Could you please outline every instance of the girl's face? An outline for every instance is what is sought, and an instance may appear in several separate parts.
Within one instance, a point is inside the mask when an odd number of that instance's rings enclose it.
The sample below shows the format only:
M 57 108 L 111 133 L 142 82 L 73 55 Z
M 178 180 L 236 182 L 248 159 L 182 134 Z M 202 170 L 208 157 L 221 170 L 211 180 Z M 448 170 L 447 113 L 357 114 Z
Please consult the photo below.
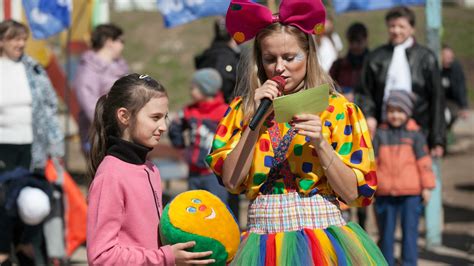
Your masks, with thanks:
M 4 40 L 0 41 L 0 46 L 2 50 L 2 56 L 5 56 L 14 61 L 18 61 L 23 54 L 28 36 L 25 34 L 21 34 L 9 40 Z
M 296 37 L 293 36 L 285 32 L 278 32 L 270 35 L 262 39 L 261 42 L 262 61 L 265 73 L 268 79 L 278 75 L 283 77 L 285 79 L 286 83 L 283 93 L 286 94 L 295 92 L 301 88 L 300 84 L 302 83 L 306 75 L 307 55 L 298 44 Z
M 406 123 L 407 119 L 408 121 L 408 115 L 399 107 L 387 105 L 387 121 L 391 126 L 395 127 L 399 127 Z
M 132 127 L 126 128 L 130 130 L 129 139 L 126 140 L 152 148 L 157 145 L 163 133 L 167 130 L 168 108 L 168 97 L 165 96 L 153 97 L 142 109 L 140 109 L 136 116 Z

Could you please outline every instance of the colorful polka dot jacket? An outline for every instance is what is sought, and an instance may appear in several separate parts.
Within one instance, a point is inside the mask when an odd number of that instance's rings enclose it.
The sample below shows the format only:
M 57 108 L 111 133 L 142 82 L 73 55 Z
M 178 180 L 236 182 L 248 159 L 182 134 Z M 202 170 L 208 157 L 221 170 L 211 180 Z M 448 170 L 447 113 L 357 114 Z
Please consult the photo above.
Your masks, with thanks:
M 371 140 L 365 119 L 360 108 L 354 104 L 349 102 L 341 94 L 331 94 L 329 101 L 329 107 L 320 115 L 323 125 L 323 136 L 331 144 L 339 158 L 354 171 L 357 181 L 359 197 L 349 204 L 353 206 L 364 206 L 369 205 L 375 192 L 377 181 L 375 169 L 376 165 Z M 321 165 L 316 151 L 308 139 L 303 136 L 296 134 L 289 146 L 286 155 L 290 170 L 294 177 L 297 191 L 304 195 L 322 194 L 326 195 L 335 193 L 330 186 Z M 239 97 L 233 100 L 219 124 L 213 143 L 212 151 L 207 158 L 207 162 L 218 177 L 222 174 L 222 166 L 227 156 L 238 143 L 247 124 L 244 120 L 244 115 L 241 105 L 243 100 Z M 274 153 L 267 125 L 265 122 L 261 129 L 261 134 L 255 146 L 254 157 L 249 174 L 244 181 L 233 193 L 245 192 L 248 199 L 255 199 L 260 192 L 260 187 L 266 182 L 274 157 Z M 273 194 L 283 194 L 289 191 L 285 181 L 281 179 L 273 183 Z M 279 123 L 278 127 L 282 137 L 291 127 L 288 123 Z

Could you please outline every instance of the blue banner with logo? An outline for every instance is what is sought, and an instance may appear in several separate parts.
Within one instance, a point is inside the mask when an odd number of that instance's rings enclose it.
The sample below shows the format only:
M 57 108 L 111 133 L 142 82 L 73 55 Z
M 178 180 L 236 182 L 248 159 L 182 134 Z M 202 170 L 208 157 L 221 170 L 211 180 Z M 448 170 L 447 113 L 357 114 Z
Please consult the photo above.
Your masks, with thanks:
M 374 10 L 391 8 L 397 6 L 403 5 L 407 6 L 412 5 L 424 5 L 427 0 L 332 0 L 333 6 L 336 13 L 342 13 L 352 11 L 367 11 Z
M 72 6 L 72 0 L 23 0 L 23 5 L 33 37 L 36 39 L 43 39 L 49 37 L 58 33 L 69 27 L 70 25 Z
M 169 28 L 184 24 L 197 19 L 208 16 L 221 15 L 225 15 L 231 0 L 157 0 L 158 8 L 164 18 L 165 27 Z

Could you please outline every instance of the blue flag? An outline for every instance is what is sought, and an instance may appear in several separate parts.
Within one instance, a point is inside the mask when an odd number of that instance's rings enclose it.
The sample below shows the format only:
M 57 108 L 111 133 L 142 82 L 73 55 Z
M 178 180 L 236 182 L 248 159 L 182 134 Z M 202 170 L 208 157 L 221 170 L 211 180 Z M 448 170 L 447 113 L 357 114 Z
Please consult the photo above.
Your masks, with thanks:
M 62 31 L 70 26 L 72 4 L 72 0 L 23 0 L 23 5 L 34 39 L 45 39 Z
M 165 27 L 169 28 L 183 24 L 203 17 L 217 15 L 225 15 L 231 0 L 157 0 L 158 8 L 163 16 L 164 18 Z
M 414 5 L 421 5 L 425 4 L 425 0 L 332 0 L 333 5 L 336 13 L 340 13 L 352 11 L 365 11 L 390 8 L 401 5 L 407 5 L 405 6 Z

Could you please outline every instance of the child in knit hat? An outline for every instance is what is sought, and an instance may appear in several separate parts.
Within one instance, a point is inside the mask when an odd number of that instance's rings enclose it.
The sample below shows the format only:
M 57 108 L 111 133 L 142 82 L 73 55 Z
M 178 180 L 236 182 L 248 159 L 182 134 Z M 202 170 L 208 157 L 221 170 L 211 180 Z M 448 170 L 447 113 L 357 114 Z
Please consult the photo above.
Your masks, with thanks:
M 395 240 L 394 236 L 397 218 L 400 212 L 402 231 L 402 263 L 416 265 L 418 256 L 417 250 L 418 224 L 423 204 L 428 202 L 431 190 L 435 188 L 435 177 L 432 171 L 432 164 L 425 137 L 416 122 L 411 118 L 416 97 L 410 92 L 398 90 L 392 90 L 389 95 L 386 102 L 386 123 L 381 125 L 377 131 L 373 142 L 377 165 L 378 186 L 376 194 L 375 210 L 379 227 L 379 245 L 387 261 L 395 261 L 393 250 Z
M 223 202 L 227 204 L 228 198 L 228 193 L 223 186 L 219 184 L 217 178 L 209 168 L 205 160 L 211 148 L 214 135 L 217 129 L 218 123 L 225 113 L 228 107 L 224 101 L 221 91 L 222 79 L 218 71 L 212 68 L 203 68 L 194 73 L 191 84 L 191 94 L 193 102 L 177 113 L 179 115 L 173 120 L 169 128 L 169 137 L 174 147 L 185 150 L 185 157 L 189 167 L 188 187 L 190 190 L 199 189 L 207 190 L 220 198 Z
M 192 79 L 191 90 L 191 95 L 194 101 L 197 102 L 203 100 L 211 100 L 217 95 L 220 90 L 222 86 L 222 78 L 218 71 L 212 68 L 202 68 L 204 69 L 197 70 L 194 74 Z

